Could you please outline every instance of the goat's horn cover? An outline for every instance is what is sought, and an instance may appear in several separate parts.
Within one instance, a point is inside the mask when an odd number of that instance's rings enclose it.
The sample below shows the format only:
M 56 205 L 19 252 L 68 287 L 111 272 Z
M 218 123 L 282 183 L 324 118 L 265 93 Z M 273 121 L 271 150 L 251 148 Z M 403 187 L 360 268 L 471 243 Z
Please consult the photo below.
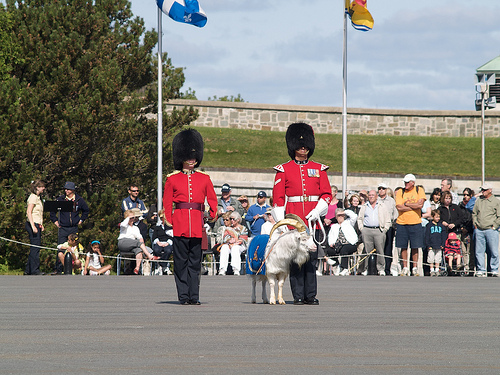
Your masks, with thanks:
M 273 226 L 269 236 L 271 238 L 274 231 L 278 228 L 284 225 L 289 225 L 295 227 L 299 232 L 303 232 L 307 230 L 304 224 L 294 219 L 288 218 L 284 218 L 286 219 L 281 220 Z

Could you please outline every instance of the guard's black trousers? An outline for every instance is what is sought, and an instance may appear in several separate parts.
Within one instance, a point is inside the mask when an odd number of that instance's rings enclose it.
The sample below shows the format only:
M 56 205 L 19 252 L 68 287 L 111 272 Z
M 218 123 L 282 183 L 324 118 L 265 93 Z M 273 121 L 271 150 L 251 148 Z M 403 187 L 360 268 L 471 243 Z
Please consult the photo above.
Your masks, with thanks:
M 190 301 L 195 302 L 199 300 L 199 287 L 201 264 L 202 254 L 201 243 L 202 239 L 200 238 L 174 237 L 173 244 L 174 275 L 178 294 L 178 298 L 181 303 Z

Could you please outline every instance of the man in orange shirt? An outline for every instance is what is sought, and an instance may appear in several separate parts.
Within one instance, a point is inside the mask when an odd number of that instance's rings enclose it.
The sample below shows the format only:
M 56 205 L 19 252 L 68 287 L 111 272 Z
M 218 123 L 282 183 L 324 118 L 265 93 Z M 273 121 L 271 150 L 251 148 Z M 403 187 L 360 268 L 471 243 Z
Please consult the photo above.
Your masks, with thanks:
M 410 244 L 411 252 L 411 257 L 413 264 L 412 272 L 415 277 L 418 271 L 417 265 L 418 257 L 418 248 L 424 247 L 424 237 L 423 228 L 421 224 L 421 210 L 426 199 L 424 191 L 415 186 L 415 176 L 412 174 L 406 174 L 403 180 L 405 187 L 397 191 L 395 197 L 396 207 L 399 213 L 396 223 L 396 247 L 401 248 L 401 257 L 403 260 L 403 267 L 402 276 L 410 276 L 407 257 L 408 243 Z

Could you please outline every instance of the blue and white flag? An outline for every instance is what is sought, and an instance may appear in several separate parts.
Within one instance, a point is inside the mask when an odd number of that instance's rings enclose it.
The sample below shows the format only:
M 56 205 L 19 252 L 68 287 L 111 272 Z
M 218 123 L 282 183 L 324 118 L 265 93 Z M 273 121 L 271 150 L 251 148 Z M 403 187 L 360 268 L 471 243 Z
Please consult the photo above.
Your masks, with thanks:
M 207 17 L 204 11 L 200 6 L 197 0 L 156 0 L 159 8 L 172 19 L 178 22 L 184 23 L 191 24 L 198 27 L 203 27 L 207 22 Z

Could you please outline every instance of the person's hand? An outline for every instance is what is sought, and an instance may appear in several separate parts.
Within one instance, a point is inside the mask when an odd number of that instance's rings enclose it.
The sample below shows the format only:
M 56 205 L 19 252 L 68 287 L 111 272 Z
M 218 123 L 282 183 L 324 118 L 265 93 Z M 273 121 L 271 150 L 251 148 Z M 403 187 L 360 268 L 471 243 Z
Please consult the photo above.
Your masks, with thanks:
M 33 233 L 38 233 L 38 227 L 37 229 L 36 225 L 32 225 L 32 229 Z
M 320 219 L 320 218 L 318 210 L 314 209 L 313 208 L 305 218 L 308 220 L 317 221 Z
M 455 224 L 452 223 L 448 225 L 448 228 L 451 229 L 455 228 Z
M 325 217 L 324 222 L 327 226 L 330 226 L 332 222 L 330 219 L 326 219 Z
M 257 214 L 257 215 L 254 216 L 253 219 L 256 220 L 261 216 Z
M 230 206 L 229 207 L 228 205 L 227 210 L 233 212 L 235 210 L 234 207 Z
M 57 221 L 53 223 L 57 226 L 56 227 L 60 228 L 60 225 L 58 221 Z
M 81 219 L 78 223 L 78 225 L 81 225 L 82 223 Z
M 444 221 L 442 222 L 443 226 L 447 227 L 450 225 L 446 222 Z

